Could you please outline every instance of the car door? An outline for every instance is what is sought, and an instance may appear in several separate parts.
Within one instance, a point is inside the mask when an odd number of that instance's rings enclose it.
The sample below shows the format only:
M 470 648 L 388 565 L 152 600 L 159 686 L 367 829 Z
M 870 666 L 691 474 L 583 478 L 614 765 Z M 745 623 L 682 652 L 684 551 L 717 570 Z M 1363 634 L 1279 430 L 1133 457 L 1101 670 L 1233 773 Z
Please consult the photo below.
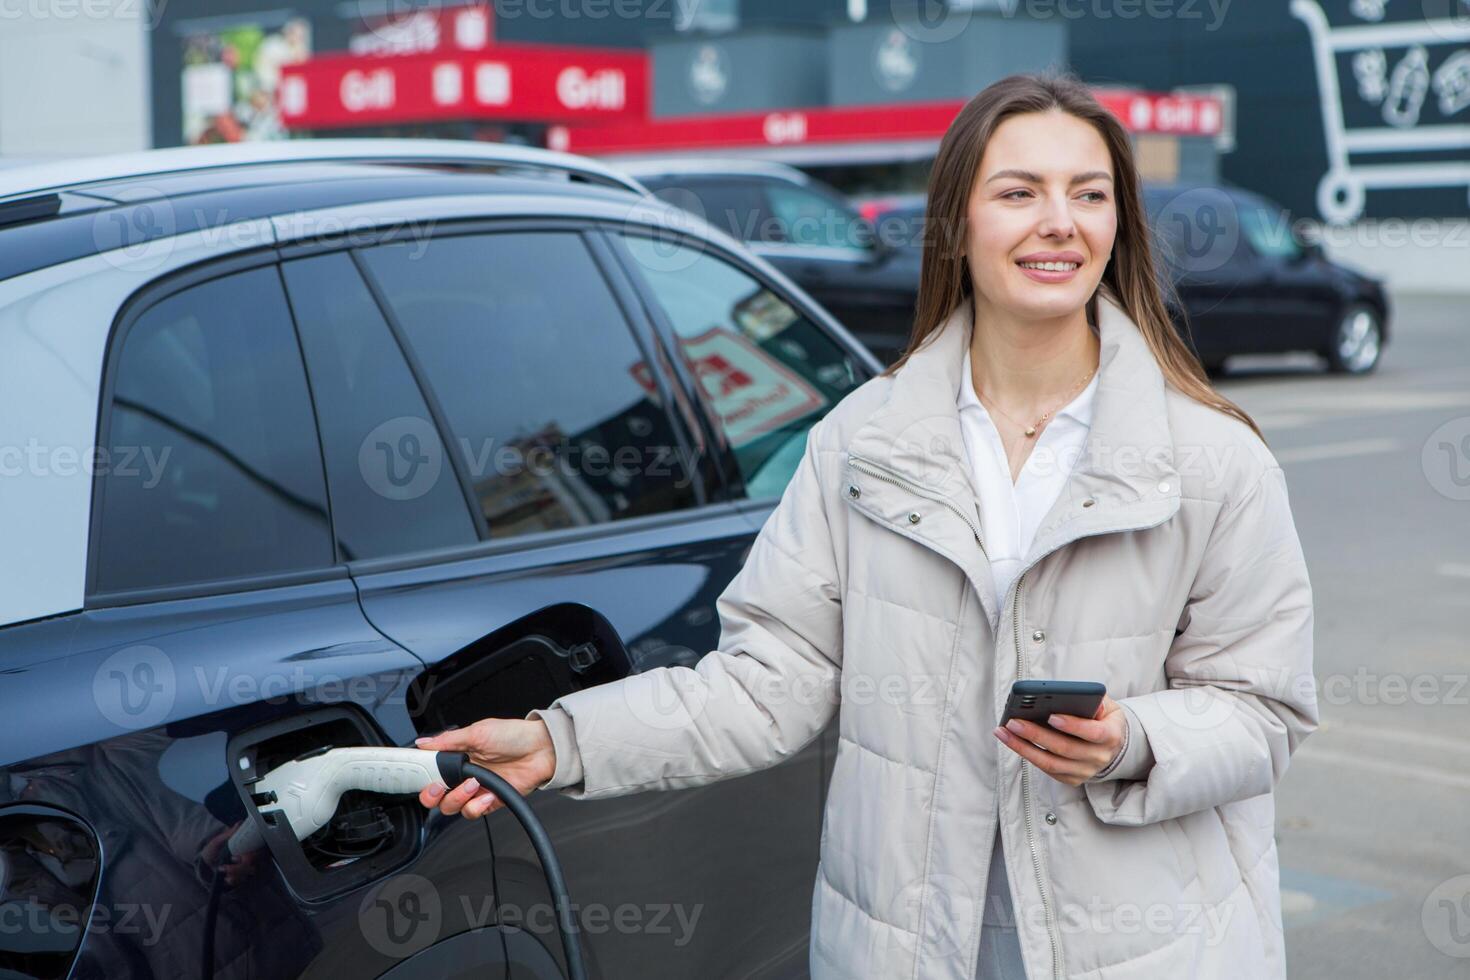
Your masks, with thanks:
M 353 256 L 424 391 L 422 412 L 382 409 L 356 488 L 396 495 L 430 493 L 444 483 L 471 500 L 479 541 L 402 553 L 380 548 L 349 563 L 368 619 L 429 665 L 416 719 L 426 732 L 491 716 L 519 718 L 563 693 L 638 671 L 690 665 L 719 645 L 716 599 L 743 562 L 754 536 L 749 520 L 726 501 L 701 420 L 672 385 L 628 284 L 596 236 L 563 221 L 444 227 L 432 236 L 361 247 Z M 805 967 L 821 755 L 815 749 L 767 771 L 694 789 L 592 802 L 543 793 L 532 801 L 558 850 L 597 976 L 786 976 Z M 560 954 L 551 907 L 531 846 L 507 810 L 488 817 L 495 845 L 498 920 Z M 623 654 L 600 641 L 611 632 L 624 641 Z M 523 965 L 513 975 L 546 975 Z
M 245 835 L 247 779 L 283 759 L 328 745 L 408 741 L 407 691 L 423 664 L 368 624 L 334 540 L 310 391 L 273 255 L 265 253 L 173 277 L 137 295 L 121 315 L 109 347 L 99 432 L 85 609 L 0 631 L 7 737 L 0 773 L 0 822 L 26 818 L 25 808 L 66 814 L 92 834 L 101 865 L 94 905 L 85 906 L 84 877 L 29 848 L 52 876 L 0 874 L 6 904 L 26 910 L 25 944 L 34 950 L 81 945 L 73 977 L 373 976 L 398 962 L 401 951 L 373 927 L 372 889 L 393 876 L 411 873 L 437 900 L 434 935 L 455 935 L 474 925 L 464 912 L 490 873 L 489 840 L 483 829 L 425 820 L 416 804 L 357 800 L 349 809 L 381 821 L 352 842 L 334 825 L 309 845 Z M 8 976 L 66 976 L 64 961 L 27 955 L 0 943 L 0 972 Z
M 773 511 L 803 455 L 807 430 L 850 392 L 876 373 L 878 363 L 829 331 L 816 314 L 766 280 L 748 261 L 699 241 L 631 232 L 608 235 L 608 240 L 633 279 L 664 343 L 677 351 L 678 375 L 701 405 L 726 465 L 728 491 L 757 532 Z M 823 775 L 819 802 L 825 800 L 831 763 L 836 754 L 836 718 L 817 740 L 823 750 Z

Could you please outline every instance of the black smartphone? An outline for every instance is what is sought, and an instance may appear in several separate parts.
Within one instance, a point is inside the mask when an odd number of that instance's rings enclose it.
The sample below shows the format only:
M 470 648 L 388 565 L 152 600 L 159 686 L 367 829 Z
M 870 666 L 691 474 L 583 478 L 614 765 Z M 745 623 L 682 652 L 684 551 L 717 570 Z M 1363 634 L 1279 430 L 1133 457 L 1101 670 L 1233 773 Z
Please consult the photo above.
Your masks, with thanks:
M 1020 680 L 1014 682 L 1000 723 L 1002 727 L 1013 717 L 1045 726 L 1051 714 L 1067 714 L 1089 719 L 1095 716 L 1106 692 L 1105 685 L 1097 682 L 1054 680 Z

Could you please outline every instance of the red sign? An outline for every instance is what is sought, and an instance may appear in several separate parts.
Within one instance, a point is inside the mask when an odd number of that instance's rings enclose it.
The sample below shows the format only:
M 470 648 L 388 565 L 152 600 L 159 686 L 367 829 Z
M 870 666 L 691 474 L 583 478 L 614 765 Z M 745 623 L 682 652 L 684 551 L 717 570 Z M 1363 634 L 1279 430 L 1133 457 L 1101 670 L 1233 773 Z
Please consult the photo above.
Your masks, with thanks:
M 690 116 L 598 127 L 557 127 L 547 135 L 550 148 L 576 153 L 600 154 L 812 144 L 938 140 L 964 106 L 965 100 L 946 101 L 833 108 L 808 108 L 759 113 Z M 1220 100 L 1214 96 L 1095 91 L 1099 101 L 1133 132 L 1210 136 L 1219 133 L 1223 116 Z
M 309 129 L 449 119 L 495 118 L 561 122 L 646 118 L 648 93 L 648 61 L 646 53 L 594 48 L 517 44 L 488 47 L 481 51 L 370 56 L 324 55 L 284 67 L 276 95 L 282 123 L 288 128 Z
M 550 148 L 578 153 L 607 153 L 847 142 L 876 142 L 936 138 L 946 130 L 964 104 L 963 100 L 854 107 L 793 109 L 769 112 L 689 116 L 599 127 L 558 127 L 547 135 Z
M 1223 121 L 1223 108 L 1220 100 L 1215 96 L 1192 94 L 1184 95 L 1108 90 L 1094 90 L 1093 94 L 1101 104 L 1121 120 L 1130 131 L 1137 133 L 1214 136 L 1221 132 Z

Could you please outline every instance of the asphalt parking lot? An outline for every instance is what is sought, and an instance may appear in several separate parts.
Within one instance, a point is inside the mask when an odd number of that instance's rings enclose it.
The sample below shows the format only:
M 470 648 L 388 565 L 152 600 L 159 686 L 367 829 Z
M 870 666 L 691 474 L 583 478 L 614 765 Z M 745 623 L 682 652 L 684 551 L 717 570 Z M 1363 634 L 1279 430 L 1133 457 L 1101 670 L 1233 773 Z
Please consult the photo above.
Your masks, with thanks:
M 1316 607 L 1315 661 L 1322 726 L 1296 755 L 1278 793 L 1278 834 L 1290 975 L 1296 980 L 1336 978 L 1462 978 L 1470 975 L 1470 647 L 1465 634 L 1470 615 L 1470 298 L 1420 295 L 1394 297 L 1393 336 L 1376 373 L 1359 379 L 1327 375 L 1309 358 L 1238 358 L 1219 387 L 1254 416 L 1286 471 L 1293 511 L 1310 567 Z

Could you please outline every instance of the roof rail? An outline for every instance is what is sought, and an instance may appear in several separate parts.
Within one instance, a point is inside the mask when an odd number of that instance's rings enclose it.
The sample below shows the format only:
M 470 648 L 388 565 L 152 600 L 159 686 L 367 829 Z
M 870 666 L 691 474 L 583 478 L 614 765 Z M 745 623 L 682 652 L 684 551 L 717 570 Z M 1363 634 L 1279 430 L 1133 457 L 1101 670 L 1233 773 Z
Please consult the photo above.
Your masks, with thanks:
M 810 177 L 798 168 L 775 161 L 734 157 L 665 156 L 621 157 L 617 163 L 623 173 L 636 178 L 644 176 L 693 176 L 715 174 L 765 175 L 801 183 L 810 182 Z
M 297 162 L 349 162 L 491 165 L 560 171 L 575 178 L 644 195 L 649 193 L 638 181 L 593 159 L 534 147 L 469 140 L 427 139 L 373 139 L 331 138 L 215 144 L 153 150 L 136 153 L 71 159 L 0 170 L 0 199 L 57 190 L 104 181 L 213 169 Z

